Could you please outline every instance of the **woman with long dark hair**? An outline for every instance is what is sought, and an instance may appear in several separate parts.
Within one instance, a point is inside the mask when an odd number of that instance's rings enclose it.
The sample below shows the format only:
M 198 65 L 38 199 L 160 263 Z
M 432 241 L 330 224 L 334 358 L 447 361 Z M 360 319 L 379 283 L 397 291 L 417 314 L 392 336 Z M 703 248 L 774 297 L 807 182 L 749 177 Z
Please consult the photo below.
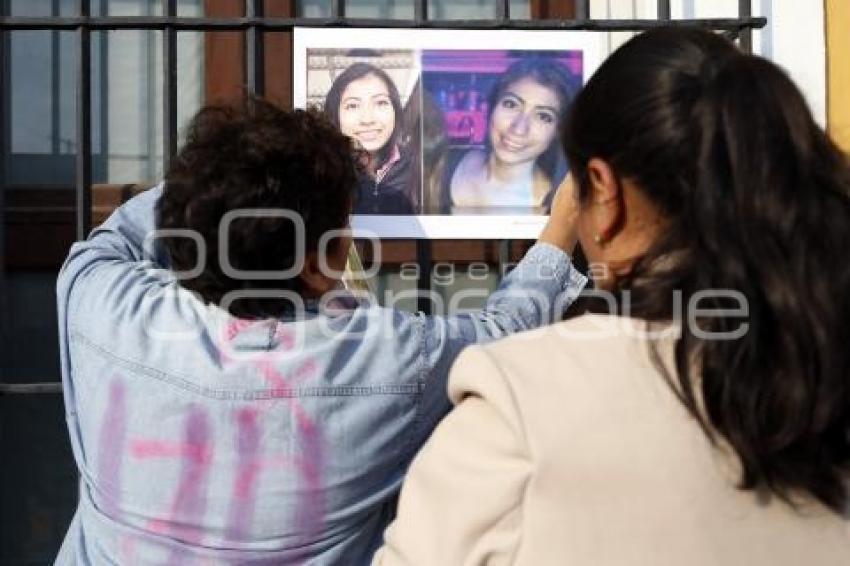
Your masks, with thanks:
M 368 63 L 358 62 L 345 69 L 334 81 L 326 97 L 325 110 L 333 123 L 339 127 L 342 133 L 352 138 L 363 152 L 366 159 L 360 179 L 354 212 L 362 214 L 414 214 L 411 198 L 413 178 L 411 174 L 411 157 L 405 149 L 403 142 L 403 109 L 399 92 L 392 79 L 381 69 Z
M 554 191 L 566 173 L 566 164 L 557 134 L 574 94 L 569 72 L 561 63 L 551 58 L 537 56 L 517 60 L 501 75 L 489 94 L 488 101 L 487 132 L 485 148 L 469 150 L 445 169 L 440 208 L 445 213 L 450 213 L 453 208 L 510 207 L 530 210 L 548 208 Z
M 562 137 L 574 178 L 560 193 L 576 191 L 579 204 L 578 235 L 608 313 L 586 315 L 485 347 L 471 347 L 455 363 L 448 388 L 456 406 L 414 461 L 402 492 L 398 515 L 375 562 L 382 564 L 433 564 L 754 565 L 847 564 L 850 551 L 848 524 L 850 461 L 850 263 L 845 260 L 850 233 L 850 163 L 815 123 L 801 93 L 781 69 L 764 59 L 739 52 L 728 40 L 707 31 L 668 28 L 647 32 L 629 41 L 605 62 L 577 98 Z

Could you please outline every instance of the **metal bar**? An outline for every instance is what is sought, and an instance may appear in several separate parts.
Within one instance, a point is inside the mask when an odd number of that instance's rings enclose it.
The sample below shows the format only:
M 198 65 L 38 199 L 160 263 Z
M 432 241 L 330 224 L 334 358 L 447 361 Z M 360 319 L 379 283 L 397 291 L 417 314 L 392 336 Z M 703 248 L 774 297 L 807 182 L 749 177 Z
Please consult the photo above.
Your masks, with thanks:
M 345 20 L 346 4 L 345 0 L 332 0 L 332 17 L 336 20 Z
M 265 93 L 265 76 L 264 33 L 262 29 L 256 26 L 251 26 L 246 33 L 246 74 L 248 90 L 259 97 Z M 262 18 L 264 14 L 264 0 L 247 0 L 246 11 L 246 16 L 250 18 Z
M 172 158 L 176 155 L 177 149 L 177 31 L 172 24 L 163 29 L 163 126 L 163 176 L 169 169 Z M 176 13 L 176 0 L 164 0 L 163 6 L 166 16 L 173 17 Z
M 294 43 L 294 34 L 288 34 L 289 49 L 286 49 L 289 59 L 288 64 L 288 68 L 290 71 L 290 78 L 293 78 L 295 66 L 295 50 L 293 45 Z M 292 108 L 295 97 L 295 80 L 289 80 L 289 93 L 288 106 Z M 297 13 L 297 9 L 302 3 L 295 0 L 292 0 L 294 5 L 293 10 L 289 13 Z
M 762 17 L 738 18 L 682 19 L 663 21 L 652 19 L 629 19 L 511 20 L 507 22 L 488 20 L 427 20 L 423 21 L 394 19 L 278 18 L 177 18 L 138 16 L 114 16 L 110 17 L 84 19 L 76 17 L 58 18 L 38 18 L 6 17 L 0 18 L 0 30 L 74 30 L 84 27 L 91 30 L 163 30 L 167 28 L 179 31 L 234 31 L 245 30 L 255 27 L 268 31 L 290 31 L 295 27 L 328 28 L 350 28 L 359 27 L 382 28 L 498 29 L 617 31 L 643 31 L 663 26 L 679 26 L 698 27 L 720 31 L 728 30 L 732 31 L 763 28 L 768 21 Z
M 509 264 L 511 259 L 510 256 L 511 240 L 501 240 L 500 239 L 498 249 L 499 277 L 502 278 L 507 274 L 506 268 Z
M 6 170 L 8 145 L 7 136 L 11 129 L 10 120 L 11 81 L 7 82 L 7 72 L 12 73 L 7 60 L 9 49 L 10 34 L 0 29 L 0 381 L 2 381 L 8 351 L 6 340 L 9 335 L 9 322 L 11 318 L 7 289 L 5 259 L 7 255 L 6 250 L 6 239 L 5 194 L 7 186 Z M 6 15 L 6 0 L 0 0 L 0 15 Z
M 497 5 L 497 14 L 496 19 L 506 23 L 510 20 L 510 0 L 501 0 Z
M 741 28 L 740 33 L 740 45 L 741 49 L 749 53 L 751 53 L 753 49 L 752 40 L 752 29 L 748 28 Z M 751 19 L 752 13 L 752 0 L 739 0 L 739 18 L 744 19 Z
M 414 6 L 414 20 L 418 23 L 423 22 L 428 20 L 428 0 L 416 0 Z
M 142 47 L 139 59 L 144 68 L 141 88 L 145 91 L 140 110 L 141 117 L 139 122 L 145 124 L 145 132 L 160 132 L 160 140 L 155 139 L 153 135 L 144 135 L 143 143 L 143 155 L 150 157 L 143 160 L 143 178 L 155 178 L 163 164 L 161 158 L 158 167 L 154 164 L 154 159 L 158 154 L 163 156 L 167 153 L 164 147 L 163 141 L 164 130 L 162 126 L 164 118 L 162 107 L 164 101 L 162 80 L 158 80 L 165 70 L 164 54 L 162 50 L 162 33 L 158 39 L 153 33 L 140 33 Z M 144 0 L 144 7 L 147 11 L 145 15 L 152 15 L 152 10 L 156 8 L 151 0 Z M 158 40 L 160 45 L 159 61 L 156 56 L 154 44 Z M 163 9 L 160 0 L 155 0 L 158 8 Z M 116 39 L 120 39 L 120 35 L 116 33 Z
M 657 16 L 659 20 L 667 21 L 672 19 L 671 6 L 671 0 L 658 0 L 657 5 Z
M 61 382 L 44 382 L 42 383 L 13 383 L 9 384 L 5 383 L 0 383 L 0 396 L 5 395 L 22 394 L 26 395 L 31 394 L 62 394 L 62 386 Z
M 109 154 L 109 120 L 108 116 L 109 102 L 109 34 L 105 31 L 101 31 L 98 38 L 99 48 L 99 86 L 98 90 L 99 100 L 99 120 L 100 130 L 98 167 L 93 167 L 94 173 L 93 178 L 97 180 L 99 176 L 105 176 L 106 166 Z M 102 16 L 108 15 L 109 2 L 101 1 L 100 6 Z
M 61 149 L 60 138 L 61 129 L 60 124 L 61 117 L 60 116 L 60 58 L 59 31 L 52 31 L 50 39 L 51 43 L 51 139 L 51 154 L 58 155 Z M 60 11 L 59 0 L 52 0 L 51 9 L 51 13 L 54 18 L 60 16 Z
M 420 239 L 416 241 L 416 262 L 419 268 L 419 275 L 417 283 L 417 289 L 419 293 L 417 301 L 417 310 L 427 314 L 432 314 L 433 301 L 431 299 L 432 242 L 433 241 Z
M 575 19 L 581 21 L 585 21 L 590 19 L 590 0 L 575 0 Z
M 86 25 L 77 30 L 77 81 L 76 166 L 76 240 L 84 240 L 92 228 L 91 157 L 91 30 Z M 90 13 L 90 0 L 78 0 L 78 12 L 83 20 L 87 19 Z

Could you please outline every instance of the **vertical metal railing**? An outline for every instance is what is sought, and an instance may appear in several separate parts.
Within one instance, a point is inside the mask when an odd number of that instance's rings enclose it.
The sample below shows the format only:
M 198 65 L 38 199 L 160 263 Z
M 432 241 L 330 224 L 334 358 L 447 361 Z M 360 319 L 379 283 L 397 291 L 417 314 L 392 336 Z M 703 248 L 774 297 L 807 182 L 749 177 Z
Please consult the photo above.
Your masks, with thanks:
M 0 383 L 4 382 L 6 365 L 7 348 L 6 343 L 8 335 L 9 308 L 6 281 L 6 216 L 5 195 L 7 183 L 7 174 L 6 170 L 7 158 L 7 137 L 11 129 L 8 119 L 9 115 L 9 97 L 7 93 L 11 93 L 11 89 L 6 80 L 6 71 L 9 67 L 7 60 L 7 43 L 10 34 L 4 30 L 0 30 Z M 7 16 L 7 0 L 0 0 L 0 16 Z
M 511 261 L 511 254 L 512 240 L 500 240 L 499 243 L 497 253 L 498 253 L 499 273 L 500 277 L 504 277 L 507 273 L 506 267 Z
M 162 33 L 163 57 L 163 80 L 162 84 L 163 100 L 163 175 L 167 172 L 177 151 L 177 30 L 171 25 L 165 27 Z M 163 0 L 163 9 L 166 17 L 176 17 L 176 6 L 177 0 Z
M 51 105 L 51 153 L 57 156 L 60 152 L 60 105 L 55 103 Z M 50 83 L 51 97 L 53 101 L 58 101 L 60 96 L 60 64 L 53 64 L 50 69 L 51 75 Z M 60 57 L 60 32 L 53 30 L 50 34 L 51 61 L 58 62 Z M 52 0 L 51 5 L 51 14 L 54 18 L 60 16 L 60 4 L 59 0 Z
M 417 301 L 417 310 L 427 314 L 431 314 L 433 309 L 433 303 L 430 292 L 432 288 L 432 281 L 431 274 L 433 267 L 433 246 L 431 240 L 421 239 L 415 240 L 416 250 L 416 259 L 418 267 L 417 289 L 419 293 Z
M 671 7 L 671 0 L 658 0 L 657 5 L 657 18 L 660 20 L 669 20 L 672 18 Z
M 93 180 L 99 175 L 105 175 L 110 142 L 109 129 L 109 106 L 110 102 L 109 83 L 109 31 L 99 31 L 98 35 L 99 53 L 99 79 L 97 92 L 99 104 L 99 142 L 97 163 L 99 167 L 95 168 L 93 163 Z M 109 2 L 101 0 L 99 16 L 109 16 Z
M 510 20 L 510 0 L 500 0 L 497 4 L 497 10 L 496 19 L 497 19 L 504 23 Z
M 590 0 L 575 0 L 575 16 L 576 20 L 586 20 L 590 19 Z
M 741 49 L 747 52 L 751 53 L 753 48 L 752 41 L 752 30 L 748 28 L 745 28 L 740 31 L 740 38 L 739 40 Z M 749 18 L 752 14 L 752 0 L 739 0 L 739 5 L 738 10 L 739 18 Z
M 414 6 L 414 20 L 417 22 L 424 22 L 428 20 L 428 0 L 416 0 Z
M 264 44 L 264 31 L 256 26 L 251 26 L 246 33 L 246 78 L 248 89 L 253 95 L 262 96 L 265 92 L 265 67 Z M 262 18 L 264 14 L 264 0 L 246 0 L 246 16 L 250 18 Z
M 91 190 L 92 178 L 91 148 L 91 30 L 87 26 L 81 26 L 77 31 L 77 67 L 76 110 L 77 114 L 76 133 L 76 211 L 76 240 L 85 239 L 92 228 L 92 194 Z M 90 14 L 90 0 L 78 0 L 78 13 L 81 18 L 88 18 Z
M 432 288 L 431 273 L 433 266 L 433 243 L 428 240 L 420 239 L 415 241 L 416 256 L 416 260 L 419 270 L 417 281 L 417 289 L 420 295 L 417 301 L 417 309 L 422 312 L 427 314 L 431 314 L 433 309 L 433 304 L 429 297 Z M 428 0 L 416 0 L 414 7 L 414 19 L 418 22 L 424 22 L 428 21 Z

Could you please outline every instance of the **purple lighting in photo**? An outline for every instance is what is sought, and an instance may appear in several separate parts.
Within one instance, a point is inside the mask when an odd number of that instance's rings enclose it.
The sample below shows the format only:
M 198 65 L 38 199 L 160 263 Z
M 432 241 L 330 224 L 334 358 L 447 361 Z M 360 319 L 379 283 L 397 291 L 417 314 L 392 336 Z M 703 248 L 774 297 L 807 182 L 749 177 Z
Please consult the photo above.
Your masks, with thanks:
M 581 87 L 584 67 L 583 54 L 581 50 L 559 51 L 533 51 L 521 52 L 502 50 L 424 50 L 422 54 L 423 86 L 440 110 L 444 119 L 446 134 L 453 145 L 479 146 L 484 144 L 487 127 L 487 117 L 490 109 L 488 100 L 489 94 L 498 77 L 517 61 L 529 58 L 547 59 L 563 66 L 575 79 L 575 90 Z

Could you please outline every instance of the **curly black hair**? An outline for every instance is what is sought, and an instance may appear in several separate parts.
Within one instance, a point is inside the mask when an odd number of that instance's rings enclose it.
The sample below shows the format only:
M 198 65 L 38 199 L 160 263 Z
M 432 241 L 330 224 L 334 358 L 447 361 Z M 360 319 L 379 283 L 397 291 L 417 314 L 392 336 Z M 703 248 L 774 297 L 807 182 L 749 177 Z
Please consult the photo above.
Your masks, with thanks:
M 289 279 L 235 278 L 227 275 L 219 260 L 219 228 L 225 213 L 239 209 L 285 209 L 299 214 L 305 225 L 305 254 L 316 250 L 320 237 L 329 230 L 344 228 L 347 224 L 357 180 L 357 156 L 352 150 L 352 142 L 320 113 L 310 110 L 285 111 L 254 97 L 248 97 L 238 106 L 212 106 L 201 109 L 188 127 L 187 140 L 166 175 L 164 191 L 157 208 L 159 229 L 188 229 L 200 234 L 206 244 L 205 268 L 198 277 L 182 280 L 179 284 L 200 296 L 205 302 L 220 305 L 227 294 L 236 291 L 286 291 L 302 293 L 301 281 L 297 276 Z M 292 268 L 296 257 L 295 224 L 286 218 L 243 217 L 234 220 L 228 230 L 228 255 L 231 266 L 237 270 L 280 271 Z M 291 301 L 283 298 L 244 298 L 225 306 L 233 315 L 243 318 L 280 317 L 291 309 Z M 198 247 L 191 239 L 175 237 L 162 240 L 175 272 L 190 270 L 198 264 Z

